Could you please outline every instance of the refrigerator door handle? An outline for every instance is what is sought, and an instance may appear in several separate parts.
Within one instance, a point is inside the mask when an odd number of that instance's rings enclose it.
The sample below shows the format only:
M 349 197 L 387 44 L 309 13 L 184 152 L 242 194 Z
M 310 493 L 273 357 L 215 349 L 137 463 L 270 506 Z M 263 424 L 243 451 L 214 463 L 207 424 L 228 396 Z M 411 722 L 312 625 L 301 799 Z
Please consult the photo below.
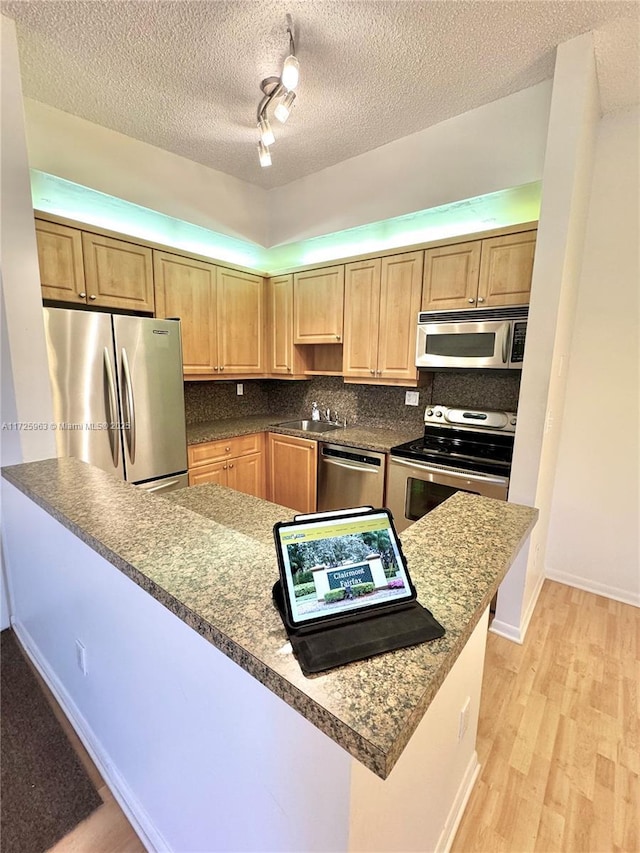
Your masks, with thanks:
M 106 385 L 105 391 L 106 391 L 105 397 L 107 402 L 106 411 L 108 422 L 107 430 L 109 439 L 110 448 L 114 466 L 118 468 L 119 446 L 117 422 L 117 410 L 115 384 L 112 366 L 108 348 L 104 346 L 103 355 L 103 359 L 104 377 Z
M 136 432 L 135 409 L 134 399 L 129 364 L 125 348 L 123 347 L 121 352 L 122 360 L 122 372 L 124 391 L 124 402 L 125 406 L 124 419 L 125 421 L 124 428 L 131 464 L 135 463 L 136 441 Z

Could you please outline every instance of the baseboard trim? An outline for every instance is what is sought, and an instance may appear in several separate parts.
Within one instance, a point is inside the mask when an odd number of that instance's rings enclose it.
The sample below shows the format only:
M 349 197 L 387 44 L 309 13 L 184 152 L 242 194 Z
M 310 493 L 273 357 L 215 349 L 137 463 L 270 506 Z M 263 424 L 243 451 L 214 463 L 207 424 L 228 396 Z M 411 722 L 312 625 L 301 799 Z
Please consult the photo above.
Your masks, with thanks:
M 488 629 L 490 632 L 507 639 L 518 644 L 523 644 L 523 636 L 520 627 L 499 620 L 494 618 L 490 624 Z
M 601 583 L 553 569 L 546 568 L 546 578 L 594 594 L 637 607 L 640 607 L 640 592 L 635 594 L 619 588 L 609 586 L 605 584 Z
M 442 832 L 435 848 L 435 853 L 449 853 L 467 805 L 469 799 L 480 771 L 477 752 L 474 750 L 459 787 Z
M 140 802 L 131 790 L 128 784 L 111 762 L 88 722 L 56 675 L 52 672 L 26 628 L 20 622 L 14 621 L 11 626 L 24 650 L 60 706 L 109 788 L 115 799 L 143 844 L 150 853 L 162 853 L 172 850 L 170 846 L 158 831 Z
M 495 619 L 491 623 L 488 630 L 497 635 L 519 644 L 523 643 L 545 579 L 545 575 L 540 575 L 537 582 L 525 612 L 521 617 L 520 624 L 517 626 Z

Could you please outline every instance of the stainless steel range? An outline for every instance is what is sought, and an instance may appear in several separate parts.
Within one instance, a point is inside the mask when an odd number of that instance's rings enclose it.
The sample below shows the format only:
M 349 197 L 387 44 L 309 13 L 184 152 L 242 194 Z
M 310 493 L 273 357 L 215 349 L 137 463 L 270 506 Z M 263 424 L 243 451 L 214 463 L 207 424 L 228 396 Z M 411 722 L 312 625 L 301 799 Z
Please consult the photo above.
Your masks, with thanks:
M 516 425 L 516 414 L 512 412 L 458 408 L 434 405 L 426 408 L 424 436 L 391 449 L 387 485 L 387 505 L 393 514 L 398 530 L 402 530 L 437 506 L 457 491 L 464 491 L 506 501 L 507 496 Z

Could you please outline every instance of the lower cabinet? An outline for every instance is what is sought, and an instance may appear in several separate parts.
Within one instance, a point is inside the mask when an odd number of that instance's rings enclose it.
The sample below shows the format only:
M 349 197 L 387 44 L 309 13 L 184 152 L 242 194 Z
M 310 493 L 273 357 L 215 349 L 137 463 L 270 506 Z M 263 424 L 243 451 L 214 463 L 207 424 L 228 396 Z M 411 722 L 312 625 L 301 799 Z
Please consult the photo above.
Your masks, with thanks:
M 290 508 L 302 513 L 316 512 L 316 490 L 318 441 L 277 434 L 268 433 L 268 472 L 268 498 L 273 502 Z
M 262 498 L 266 498 L 265 481 L 264 433 L 257 433 L 238 437 L 193 445 L 188 448 L 189 472 L 189 486 L 207 483 L 214 483 L 226 486 L 242 492 Z

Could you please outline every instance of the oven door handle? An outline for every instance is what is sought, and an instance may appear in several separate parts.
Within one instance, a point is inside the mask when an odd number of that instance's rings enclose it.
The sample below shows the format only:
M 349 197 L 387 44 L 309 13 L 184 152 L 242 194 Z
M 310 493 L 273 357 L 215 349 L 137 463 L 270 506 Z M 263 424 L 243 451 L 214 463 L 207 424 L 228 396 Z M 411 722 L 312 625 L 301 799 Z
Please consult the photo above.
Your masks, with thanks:
M 426 473 L 439 474 L 443 474 L 454 479 L 467 480 L 473 479 L 484 482 L 497 485 L 506 485 L 508 479 L 504 477 L 497 477 L 477 472 L 471 472 L 465 473 L 443 466 L 436 466 L 391 456 L 391 463 L 406 466 Z

